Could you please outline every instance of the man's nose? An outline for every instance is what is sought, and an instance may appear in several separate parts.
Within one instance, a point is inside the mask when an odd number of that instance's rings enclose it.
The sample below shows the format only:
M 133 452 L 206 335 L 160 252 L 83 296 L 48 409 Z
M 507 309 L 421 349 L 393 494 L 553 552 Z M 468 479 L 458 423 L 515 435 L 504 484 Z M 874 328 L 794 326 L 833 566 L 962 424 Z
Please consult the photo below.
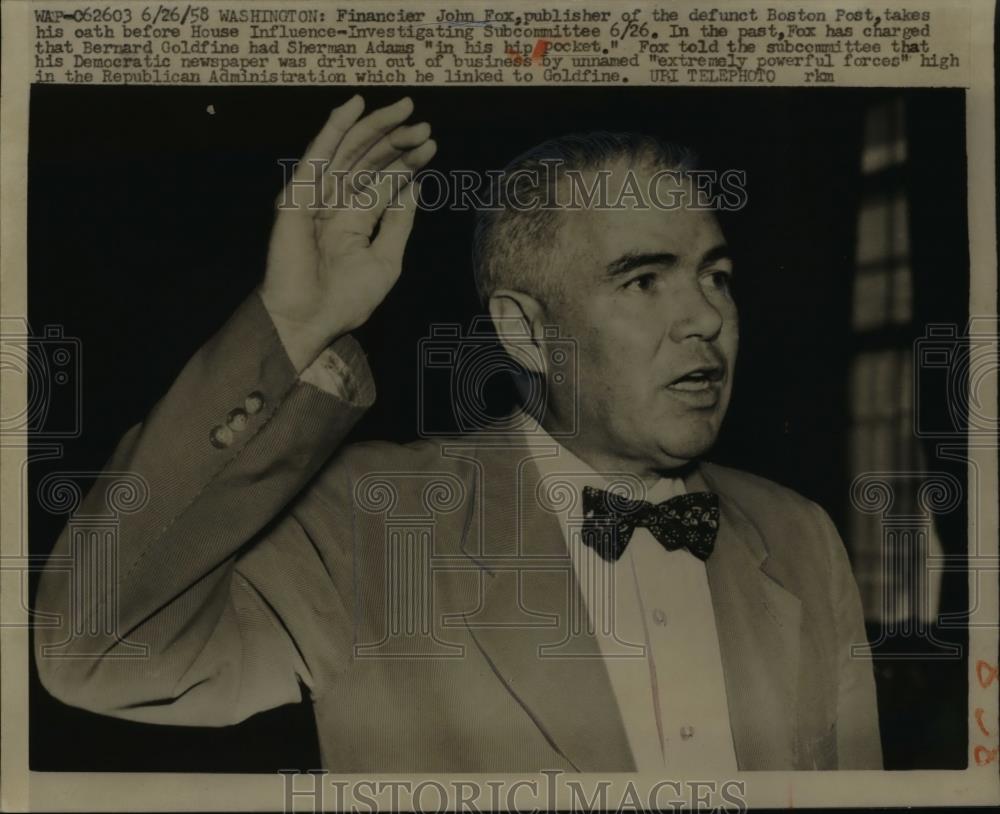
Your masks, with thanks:
M 692 337 L 708 340 L 716 338 L 720 332 L 724 321 L 723 314 L 710 300 L 701 286 L 696 282 L 692 285 L 686 285 L 676 292 L 670 309 L 672 317 L 670 331 L 671 337 L 676 343 Z

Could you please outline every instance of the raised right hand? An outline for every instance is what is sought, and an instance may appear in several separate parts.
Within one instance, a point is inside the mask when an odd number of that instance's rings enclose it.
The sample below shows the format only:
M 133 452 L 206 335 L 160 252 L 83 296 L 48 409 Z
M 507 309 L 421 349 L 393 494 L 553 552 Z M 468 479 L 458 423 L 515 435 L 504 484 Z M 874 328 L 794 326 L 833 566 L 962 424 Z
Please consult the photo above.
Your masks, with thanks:
M 258 291 L 298 372 L 306 368 L 333 339 L 363 324 L 391 289 L 400 274 L 403 253 L 416 210 L 415 189 L 411 176 L 432 158 L 437 149 L 428 124 L 402 125 L 414 108 L 408 97 L 361 118 L 365 101 L 357 95 L 335 110 L 307 150 L 277 202 L 277 214 L 270 240 L 266 272 Z M 361 196 L 344 196 L 354 173 L 384 171 L 389 174 Z M 313 182 L 323 174 L 322 202 Z M 378 236 L 371 240 L 377 224 Z

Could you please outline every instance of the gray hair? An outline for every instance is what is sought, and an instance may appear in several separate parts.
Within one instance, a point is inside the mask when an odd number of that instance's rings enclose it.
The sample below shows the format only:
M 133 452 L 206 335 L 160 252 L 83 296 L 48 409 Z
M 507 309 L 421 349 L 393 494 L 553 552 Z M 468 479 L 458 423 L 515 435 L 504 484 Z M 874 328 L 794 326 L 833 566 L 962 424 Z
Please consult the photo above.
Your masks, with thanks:
M 556 285 L 547 268 L 551 254 L 544 249 L 556 239 L 558 207 L 554 205 L 558 176 L 553 177 L 552 169 L 582 173 L 600 170 L 622 160 L 628 165 L 687 172 L 697 168 L 697 156 L 691 149 L 650 135 L 627 132 L 620 133 L 599 131 L 561 136 L 541 143 L 515 158 L 505 167 L 497 180 L 496 207 L 477 209 L 473 243 L 473 266 L 477 290 L 484 306 L 496 289 L 507 288 L 528 292 L 544 300 L 556 293 Z

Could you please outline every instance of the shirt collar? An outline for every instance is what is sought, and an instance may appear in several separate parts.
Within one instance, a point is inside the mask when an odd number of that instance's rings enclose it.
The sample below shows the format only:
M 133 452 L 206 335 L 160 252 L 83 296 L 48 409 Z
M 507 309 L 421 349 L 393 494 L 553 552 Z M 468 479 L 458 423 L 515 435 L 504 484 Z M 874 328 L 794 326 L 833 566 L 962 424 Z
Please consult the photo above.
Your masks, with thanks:
M 578 493 L 587 485 L 600 489 L 620 491 L 631 497 L 639 497 L 653 503 L 658 503 L 686 492 L 683 479 L 675 477 L 662 477 L 644 492 L 641 482 L 633 475 L 610 473 L 606 475 L 598 472 L 551 436 L 533 417 L 524 414 L 523 430 L 530 445 L 538 448 L 537 455 L 534 459 L 542 479 L 559 476 L 560 481 L 571 484 Z

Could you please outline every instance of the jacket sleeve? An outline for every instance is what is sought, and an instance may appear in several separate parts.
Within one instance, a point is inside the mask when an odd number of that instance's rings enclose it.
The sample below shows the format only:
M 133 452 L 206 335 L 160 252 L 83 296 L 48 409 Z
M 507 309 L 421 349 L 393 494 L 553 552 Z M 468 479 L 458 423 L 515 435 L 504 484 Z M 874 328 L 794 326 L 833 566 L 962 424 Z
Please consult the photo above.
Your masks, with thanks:
M 844 545 L 831 519 L 820 507 L 813 504 L 824 538 L 829 558 L 833 620 L 836 638 L 837 688 L 837 767 L 842 770 L 883 769 L 883 764 L 873 663 L 865 629 L 861 599 Z
M 312 633 L 288 625 L 267 597 L 270 592 L 305 594 L 306 604 L 342 606 L 319 594 L 333 589 L 318 552 L 286 507 L 330 456 L 373 400 L 374 386 L 363 354 L 352 337 L 342 337 L 331 347 L 342 367 L 332 379 L 321 371 L 298 378 L 261 300 L 253 293 L 210 341 L 196 353 L 144 422 L 126 433 L 96 483 L 76 509 L 45 565 L 36 601 L 35 653 L 40 679 L 48 691 L 66 703 L 101 713 L 147 722 L 219 726 L 239 721 L 259 711 L 301 699 L 300 682 L 310 687 L 315 679 L 298 636 Z M 255 563 L 268 563 L 265 591 L 254 582 Z M 131 492 L 133 505 L 121 507 L 123 483 Z M 328 353 L 317 363 L 334 366 Z M 109 516 L 116 533 L 107 534 Z

